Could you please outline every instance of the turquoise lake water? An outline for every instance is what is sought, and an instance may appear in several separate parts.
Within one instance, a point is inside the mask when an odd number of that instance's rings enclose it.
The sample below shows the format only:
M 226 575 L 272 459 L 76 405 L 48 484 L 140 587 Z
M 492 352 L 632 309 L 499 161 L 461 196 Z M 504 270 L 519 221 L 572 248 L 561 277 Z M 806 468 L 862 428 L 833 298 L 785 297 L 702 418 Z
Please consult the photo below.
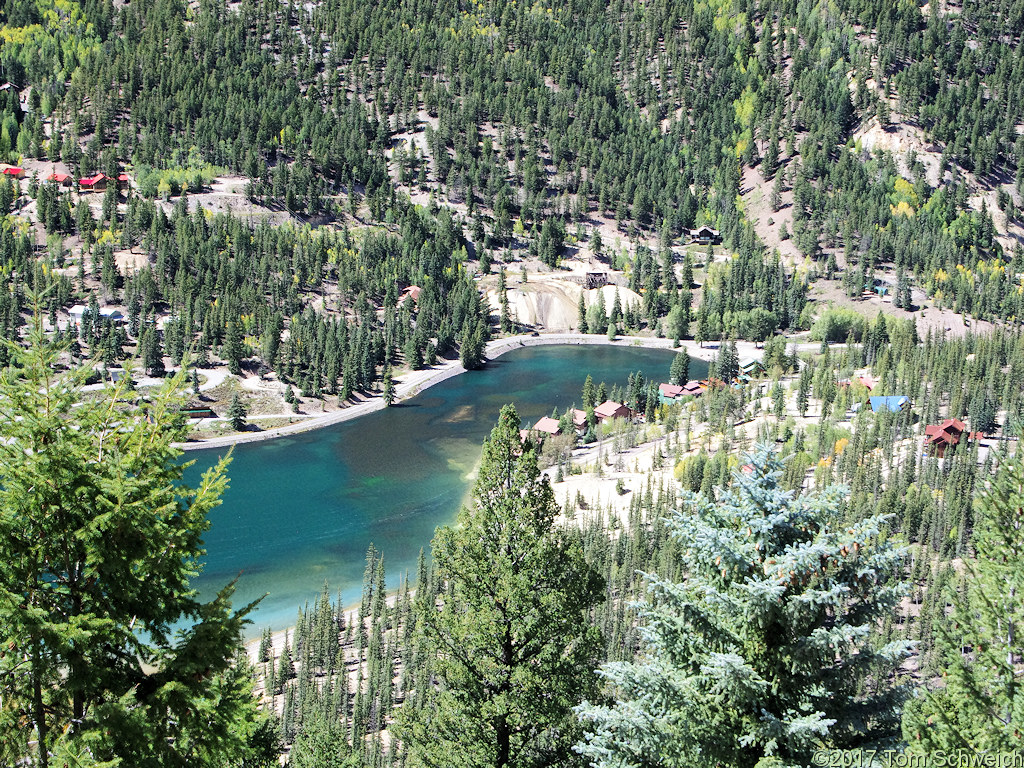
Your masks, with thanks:
M 428 551 L 435 527 L 452 522 L 471 485 L 483 442 L 504 404 L 514 402 L 526 427 L 557 407 L 558 411 L 578 403 L 587 373 L 598 383 L 625 385 L 629 373 L 641 369 L 646 377 L 666 382 L 673 352 L 663 350 L 602 346 L 545 346 L 518 349 L 488 363 L 484 369 L 454 377 L 395 407 L 298 436 L 236 446 L 229 469 L 230 485 L 222 505 L 211 514 L 211 527 L 205 537 L 207 557 L 197 584 L 205 599 L 234 577 L 239 576 L 234 603 L 239 606 L 268 593 L 253 615 L 249 635 L 258 635 L 263 627 L 282 628 L 294 624 L 298 607 L 316 596 L 325 583 L 348 604 L 359 599 L 366 550 L 371 542 L 383 553 L 389 588 L 396 587 L 403 572 L 413 578 L 420 549 Z M 208 450 L 186 455 L 197 462 L 185 477 L 190 484 L 226 450 Z M 693 360 L 691 377 L 703 376 L 707 364 Z

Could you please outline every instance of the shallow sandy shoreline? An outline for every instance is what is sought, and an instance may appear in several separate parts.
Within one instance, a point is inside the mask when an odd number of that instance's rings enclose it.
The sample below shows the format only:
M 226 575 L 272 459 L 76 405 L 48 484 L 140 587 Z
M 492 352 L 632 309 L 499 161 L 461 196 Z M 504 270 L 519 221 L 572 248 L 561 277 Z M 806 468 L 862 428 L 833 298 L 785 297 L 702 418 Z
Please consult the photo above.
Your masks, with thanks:
M 373 397 L 365 401 L 330 413 L 305 419 L 298 423 L 254 433 L 244 433 L 179 444 L 175 446 L 186 451 L 221 448 L 240 443 L 256 442 L 304 432 L 348 421 L 384 408 L 384 401 L 379 397 Z M 485 355 L 488 360 L 495 359 L 512 350 L 524 347 L 550 345 L 604 345 L 628 347 L 640 347 L 673 350 L 673 341 L 667 338 L 622 336 L 611 342 L 606 336 L 569 333 L 535 335 L 520 335 L 493 340 L 487 344 Z M 397 401 L 406 400 L 433 386 L 467 370 L 457 361 L 450 361 L 432 368 L 410 372 L 396 382 Z M 709 360 L 717 354 L 717 345 L 701 347 L 691 341 L 681 341 L 677 351 L 686 350 L 691 357 Z M 740 341 L 737 346 L 749 346 L 752 353 L 754 344 Z M 741 356 L 749 350 L 740 348 Z

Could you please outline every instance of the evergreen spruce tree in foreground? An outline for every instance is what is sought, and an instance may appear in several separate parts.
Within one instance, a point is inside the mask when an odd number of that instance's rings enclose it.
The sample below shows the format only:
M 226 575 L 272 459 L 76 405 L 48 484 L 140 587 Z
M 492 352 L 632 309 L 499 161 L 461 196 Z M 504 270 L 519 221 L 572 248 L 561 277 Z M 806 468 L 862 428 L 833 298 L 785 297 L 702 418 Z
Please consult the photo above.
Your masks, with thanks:
M 904 641 L 875 646 L 876 625 L 897 603 L 901 590 L 895 579 L 903 555 L 879 533 L 886 520 L 880 515 L 855 523 L 843 523 L 839 488 L 799 497 L 780 489 L 783 466 L 765 447 L 749 457 L 751 472 L 736 471 L 732 485 L 715 500 L 695 496 L 669 520 L 675 536 L 687 544 L 682 571 L 689 576 L 680 584 L 649 576 L 651 597 L 642 612 L 642 649 L 638 661 L 605 665 L 602 671 L 619 701 L 611 706 L 585 704 L 577 710 L 596 730 L 577 748 L 597 766 L 806 766 L 816 746 L 850 748 L 892 733 L 897 724 L 901 690 L 892 686 L 890 675 L 908 650 Z
M 408 765 L 444 768 L 566 765 L 573 761 L 572 745 L 581 733 L 571 708 L 595 690 L 594 666 L 601 648 L 600 632 L 589 624 L 585 612 L 603 597 L 603 579 L 585 563 L 577 532 L 554 526 L 558 508 L 549 484 L 539 471 L 533 445 L 519 441 L 520 420 L 513 406 L 505 406 L 485 446 L 471 505 L 461 510 L 456 526 L 439 529 L 432 544 L 436 571 L 446 583 L 439 605 L 421 603 L 418 618 L 428 653 L 434 658 L 432 677 L 438 683 L 421 697 L 422 706 L 403 708 L 400 737 L 408 744 Z
M 1001 465 L 991 486 L 981 491 L 975 502 L 974 560 L 964 560 L 965 573 L 957 591 L 951 595 L 952 616 L 941 615 L 936 624 L 944 674 L 943 686 L 908 704 L 904 716 L 904 735 L 911 749 L 981 752 L 1017 751 L 1024 740 L 1024 687 L 1020 678 L 1024 647 L 1021 634 L 1024 623 L 1024 469 L 1018 456 Z
M 258 711 L 247 665 L 234 659 L 247 610 L 232 611 L 229 585 L 211 602 L 202 604 L 188 581 L 197 573 L 208 512 L 218 505 L 226 484 L 226 459 L 204 474 L 197 490 L 181 486 L 182 473 L 172 441 L 184 439 L 183 421 L 173 412 L 185 375 L 177 375 L 145 407 L 123 406 L 121 389 L 108 390 L 98 399 L 83 399 L 82 386 L 92 367 L 57 374 L 59 349 L 45 339 L 37 317 L 27 351 L 10 343 L 11 365 L 0 378 L 0 764 L 91 765 L 98 759 L 134 766 L 274 765 L 276 738 L 269 716 Z

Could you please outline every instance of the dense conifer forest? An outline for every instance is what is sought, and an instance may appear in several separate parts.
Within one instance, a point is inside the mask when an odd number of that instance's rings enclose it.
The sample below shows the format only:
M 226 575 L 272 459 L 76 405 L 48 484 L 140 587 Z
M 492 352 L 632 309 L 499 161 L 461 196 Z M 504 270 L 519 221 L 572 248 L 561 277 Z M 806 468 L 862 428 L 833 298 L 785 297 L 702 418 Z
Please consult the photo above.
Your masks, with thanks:
M 807 273 L 839 281 L 852 297 L 879 272 L 892 272 L 898 306 L 911 307 L 911 285 L 937 303 L 978 318 L 1017 321 L 1020 252 L 995 234 L 1016 222 L 1022 177 L 1016 6 L 922 7 L 904 0 L 880 10 L 854 3 L 758 2 L 533 5 L 510 3 L 375 4 L 187 3 L 171 0 L 125 5 L 17 0 L 6 5 L 0 64 L 11 87 L 0 95 L 3 117 L 0 151 L 10 163 L 34 159 L 78 177 L 131 173 L 129 189 L 106 189 L 101 210 L 43 177 L 0 190 L 4 215 L 33 198 L 41 231 L 9 221 L 0 245 L 12 291 L 5 301 L 5 336 L 14 336 L 23 291 L 57 283 L 50 301 L 55 311 L 92 295 L 174 317 L 170 353 L 194 346 L 237 358 L 233 327 L 242 324 L 250 355 L 276 370 L 282 329 L 317 335 L 316 363 L 290 359 L 282 375 L 307 391 L 336 390 L 348 369 L 351 388 L 370 388 L 412 335 L 413 364 L 431 342 L 439 355 L 486 338 L 487 316 L 460 291 L 462 267 L 515 258 L 522 248 L 553 267 L 598 217 L 612 217 L 639 246 L 608 257 L 645 299 L 633 326 L 681 336 L 762 338 L 776 330 L 806 328 Z M 184 220 L 187 193 L 202 190 L 222 172 L 243 175 L 246 197 L 295 215 L 296 229 L 268 232 L 252 222 Z M 796 270 L 773 255 L 745 213 L 744 187 L 752 181 L 772 188 L 772 209 L 792 206 L 791 237 L 807 264 Z M 706 271 L 700 284 L 674 279 L 673 247 L 701 222 L 716 226 L 733 259 Z M 851 139 L 856 126 L 908 124 L 942 153 L 924 158 L 867 153 Z M 451 322 L 402 315 L 393 305 L 403 286 L 427 282 Z M 967 204 L 977 188 L 998 188 L 1001 228 L 992 209 Z M 113 251 L 139 247 L 149 258 L 142 269 L 118 268 Z M 410 210 L 407 196 L 432 189 L 440 217 Z M 326 317 L 362 328 L 374 353 L 332 323 Z M 321 307 L 321 321 L 304 316 L 307 305 Z M 656 250 L 635 239 L 657 234 Z
M 1024 2 L 769 0 L 538 1 L 6 0 L 0 21 L 0 764 L 106 766 L 749 766 L 849 765 L 849 749 L 1007 753 L 1021 743 L 1021 514 L 1024 480 L 1017 444 L 1024 430 L 1024 55 Z M 290 409 L 339 407 L 368 395 L 395 402 L 395 376 L 456 359 L 467 370 L 484 365 L 492 337 L 548 329 L 550 317 L 523 321 L 517 297 L 555 281 L 574 282 L 567 326 L 580 333 L 666 337 L 694 352 L 717 346 L 706 380 L 670 397 L 639 373 L 622 382 L 587 382 L 577 403 L 551 403 L 562 435 L 543 439 L 507 407 L 487 442 L 470 503 L 436 537 L 396 594 L 385 591 L 386 552 L 368 551 L 361 603 L 349 608 L 325 589 L 284 635 L 267 632 L 250 656 L 238 650 L 247 608 L 230 608 L 231 585 L 207 605 L 189 587 L 207 518 L 224 490 L 225 464 L 182 493 L 173 441 L 190 437 L 180 411 L 215 403 L 234 432 L 246 429 L 254 405 L 236 381 L 270 381 Z M 616 502 L 557 492 L 578 475 L 617 477 Z M 598 420 L 594 410 L 608 399 L 629 409 L 630 419 Z M 682 352 L 662 381 L 687 385 L 690 359 Z M 214 398 L 199 388 L 222 368 L 231 382 Z M 195 625 L 181 637 L 171 627 L 184 616 Z

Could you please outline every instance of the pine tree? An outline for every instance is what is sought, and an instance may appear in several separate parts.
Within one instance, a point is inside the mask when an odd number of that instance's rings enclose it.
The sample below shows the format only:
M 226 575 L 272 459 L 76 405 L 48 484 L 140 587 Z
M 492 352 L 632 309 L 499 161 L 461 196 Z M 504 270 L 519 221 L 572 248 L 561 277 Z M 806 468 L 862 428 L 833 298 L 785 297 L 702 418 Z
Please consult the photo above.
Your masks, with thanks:
M 783 174 L 776 174 L 770 193 L 770 207 L 773 212 L 778 212 L 782 204 L 783 178 Z
M 507 293 L 506 275 L 504 266 L 502 266 L 499 272 L 498 290 L 500 298 L 500 324 L 501 332 L 510 334 L 514 331 L 513 327 Z
M 278 662 L 276 675 L 278 686 L 278 692 L 283 692 L 285 684 L 291 679 L 294 674 L 294 669 L 288 633 L 286 633 L 285 639 Z
M 222 350 L 221 355 L 228 363 L 229 371 L 233 374 L 238 376 L 241 372 L 241 368 L 240 363 L 243 358 L 242 335 L 239 321 L 234 321 L 227 324 L 225 339 Z
M 925 693 L 906 707 L 903 730 L 908 743 L 915 750 L 962 750 L 974 754 L 1018 751 L 1024 734 L 1024 692 L 1020 684 L 1020 664 L 1024 654 L 1021 631 L 1024 619 L 1024 469 L 1018 456 L 1001 464 L 991 485 L 975 498 L 975 561 L 966 560 L 964 577 L 957 590 L 949 589 L 954 612 L 948 619 L 942 611 L 942 621 L 937 623 L 944 686 Z
M 801 369 L 799 380 L 797 396 L 797 407 L 801 417 L 805 416 L 808 408 L 810 391 L 813 371 L 809 365 Z
M 248 675 L 233 658 L 249 607 L 237 612 L 230 608 L 231 585 L 203 605 L 189 583 L 201 553 L 207 513 L 218 504 L 226 483 L 224 460 L 205 474 L 196 491 L 181 485 L 183 469 L 171 441 L 183 439 L 185 426 L 174 416 L 185 374 L 179 373 L 144 407 L 125 406 L 121 388 L 104 389 L 99 399 L 82 398 L 82 384 L 94 372 L 88 367 L 56 374 L 60 350 L 46 340 L 37 319 L 27 351 L 11 347 L 15 363 L 0 376 L 0 600 L 4 617 L 0 624 L 0 762 L 51 765 L 50 751 L 72 753 L 88 746 L 96 760 L 120 759 L 124 765 L 224 765 L 251 753 L 252 737 L 266 725 L 253 700 Z
M 395 384 L 391 366 L 389 366 L 385 369 L 383 384 L 383 392 L 382 396 L 385 404 L 388 407 L 392 406 L 396 399 Z
M 689 379 L 689 373 L 690 359 L 688 355 L 684 350 L 676 354 L 670 367 L 670 383 L 677 385 L 685 384 Z
M 892 732 L 897 722 L 900 690 L 889 687 L 888 675 L 906 654 L 906 642 L 877 643 L 875 626 L 896 604 L 902 591 L 895 582 L 903 554 L 884 540 L 879 531 L 886 522 L 881 515 L 845 525 L 840 512 L 841 489 L 833 488 L 813 496 L 796 497 L 780 488 L 783 466 L 765 446 L 746 458 L 753 471 L 734 473 L 731 487 L 720 490 L 717 501 L 690 495 L 688 509 L 674 513 L 668 523 L 682 547 L 682 584 L 649 575 L 651 598 L 641 611 L 644 654 L 640 660 L 606 665 L 602 670 L 620 700 L 612 706 L 584 705 L 577 710 L 597 731 L 578 747 L 596 766 L 754 766 L 807 764 L 816 747 L 850 748 Z
M 560 764 L 572 756 L 571 745 L 580 733 L 571 708 L 596 687 L 593 667 L 600 645 L 600 632 L 587 621 L 585 613 L 602 598 L 603 580 L 585 563 L 578 537 L 554 525 L 558 509 L 548 481 L 539 471 L 534 446 L 519 439 L 520 420 L 513 406 L 505 406 L 485 446 L 471 505 L 461 510 L 456 526 L 439 529 L 432 544 L 437 573 L 447 584 L 439 607 L 421 603 L 418 617 L 438 685 L 427 692 L 423 706 L 403 708 L 401 738 L 409 745 L 409 766 L 542 766 Z
M 423 366 L 423 351 L 421 338 L 415 334 L 411 334 L 407 340 L 403 352 L 406 363 L 411 370 L 420 370 Z
M 710 319 L 708 305 L 703 301 L 698 309 L 697 322 L 697 327 L 695 332 L 694 339 L 702 349 L 704 343 L 710 339 Z
M 148 374 L 155 377 L 162 377 L 166 372 L 163 360 L 163 352 L 157 331 L 152 327 L 147 327 L 143 332 L 139 345 L 143 366 Z
M 293 768 L 356 768 L 362 764 L 357 755 L 352 755 L 348 742 L 346 730 L 338 719 L 315 709 L 308 719 L 304 719 L 297 733 L 294 744 L 289 754 L 289 765 Z
M 247 413 L 239 395 L 234 393 L 227 414 L 231 428 L 236 431 L 241 431 L 245 428 Z
M 583 409 L 592 408 L 598 404 L 596 391 L 592 376 L 588 374 L 585 380 L 582 392 Z
M 719 353 L 715 362 L 715 376 L 728 383 L 735 379 L 739 372 L 739 360 L 736 346 L 734 342 L 726 342 L 721 345 Z
M 773 412 L 777 420 L 781 421 L 785 414 L 785 396 L 784 391 L 780 382 L 776 380 L 771 390 L 771 396 L 773 404 Z
M 481 320 L 468 327 L 460 347 L 460 361 L 464 368 L 471 370 L 481 367 L 485 361 L 486 328 Z

